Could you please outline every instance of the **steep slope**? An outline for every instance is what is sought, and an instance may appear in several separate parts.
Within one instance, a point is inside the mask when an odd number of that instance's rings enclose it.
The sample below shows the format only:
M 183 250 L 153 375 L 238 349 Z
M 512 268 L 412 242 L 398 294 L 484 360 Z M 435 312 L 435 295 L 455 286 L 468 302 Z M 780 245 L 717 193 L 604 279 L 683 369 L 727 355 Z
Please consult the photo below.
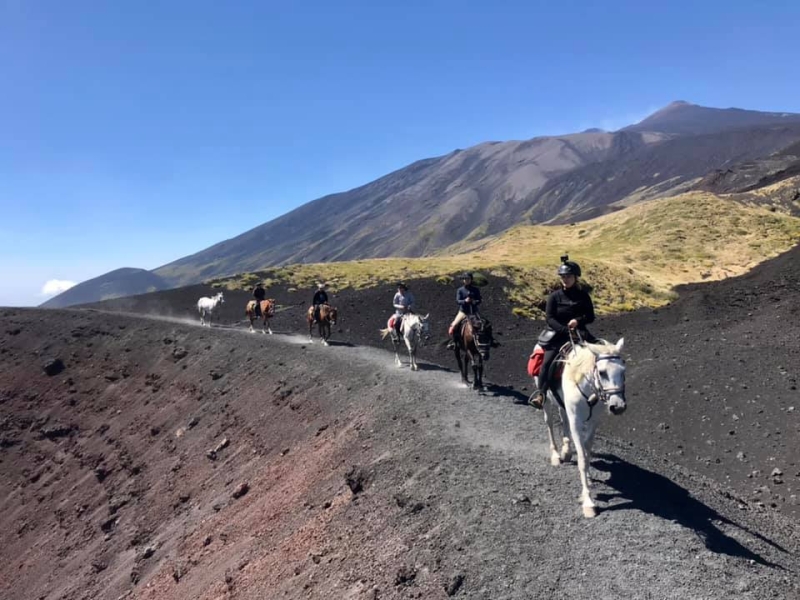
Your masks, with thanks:
M 47 308 L 60 308 L 99 300 L 103 300 L 156 291 L 169 288 L 170 284 L 153 272 L 142 269 L 132 268 L 121 268 L 81 283 L 58 295 L 45 302 L 41 306 Z
M 579 134 L 553 138 L 537 138 L 522 142 L 487 143 L 442 157 L 419 162 L 359 188 L 317 200 L 241 235 L 159 268 L 154 272 L 176 285 L 194 282 L 206 278 L 262 268 L 271 265 L 392 256 L 420 256 L 470 236 L 500 231 L 516 223 L 527 208 L 527 200 L 552 177 L 585 164 L 628 153 L 657 140 L 658 136 L 625 133 L 613 134 L 600 132 Z
M 682 192 L 693 186 L 697 180 L 712 171 L 727 169 L 746 161 L 753 161 L 769 155 L 800 139 L 800 121 L 778 126 L 749 127 L 708 134 L 676 137 L 617 158 L 585 165 L 550 180 L 537 194 L 528 215 L 532 222 L 564 223 L 584 220 L 641 201 Z M 715 192 L 719 188 L 700 187 Z

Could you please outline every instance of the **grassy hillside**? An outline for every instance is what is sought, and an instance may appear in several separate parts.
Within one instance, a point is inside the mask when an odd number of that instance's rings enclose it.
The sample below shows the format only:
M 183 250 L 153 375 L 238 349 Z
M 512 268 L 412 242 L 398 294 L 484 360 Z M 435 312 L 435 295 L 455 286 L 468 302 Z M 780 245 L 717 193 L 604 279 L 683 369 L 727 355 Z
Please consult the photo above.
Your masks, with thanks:
M 539 317 L 547 292 L 555 283 L 553 274 L 561 254 L 567 252 L 582 265 L 586 282 L 592 286 L 599 313 L 626 311 L 645 306 L 660 306 L 674 299 L 673 286 L 685 283 L 719 279 L 743 273 L 762 261 L 785 251 L 800 242 L 800 219 L 764 208 L 749 206 L 705 192 L 691 192 L 674 197 L 638 204 L 616 213 L 573 225 L 551 226 L 520 226 L 481 241 L 456 244 L 431 257 L 412 259 L 398 258 L 295 265 L 257 274 L 253 273 L 216 281 L 214 285 L 231 289 L 250 287 L 257 281 L 289 283 L 299 288 L 310 288 L 318 281 L 327 281 L 335 289 L 368 287 L 396 280 L 420 277 L 440 277 L 443 283 L 449 285 L 453 276 L 464 269 L 476 270 L 487 276 L 504 275 L 516 284 L 510 293 L 518 304 L 517 313 Z

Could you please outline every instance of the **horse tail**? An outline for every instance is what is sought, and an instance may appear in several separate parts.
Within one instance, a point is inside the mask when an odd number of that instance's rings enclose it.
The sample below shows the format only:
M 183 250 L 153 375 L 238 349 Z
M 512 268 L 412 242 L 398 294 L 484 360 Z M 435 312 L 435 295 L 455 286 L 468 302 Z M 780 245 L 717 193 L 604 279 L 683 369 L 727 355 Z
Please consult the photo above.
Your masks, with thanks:
M 381 329 L 379 330 L 381 334 L 381 339 L 385 339 L 390 332 L 391 332 L 391 328 L 384 328 L 386 329 Z

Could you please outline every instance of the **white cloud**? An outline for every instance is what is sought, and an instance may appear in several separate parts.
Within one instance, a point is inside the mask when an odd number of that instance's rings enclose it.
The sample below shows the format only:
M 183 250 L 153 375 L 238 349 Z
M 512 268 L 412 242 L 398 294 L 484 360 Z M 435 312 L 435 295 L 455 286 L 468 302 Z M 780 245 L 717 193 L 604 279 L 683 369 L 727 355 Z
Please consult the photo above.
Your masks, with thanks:
M 76 285 L 76 282 L 66 280 L 50 279 L 43 286 L 40 295 L 48 297 L 57 295 L 71 288 Z

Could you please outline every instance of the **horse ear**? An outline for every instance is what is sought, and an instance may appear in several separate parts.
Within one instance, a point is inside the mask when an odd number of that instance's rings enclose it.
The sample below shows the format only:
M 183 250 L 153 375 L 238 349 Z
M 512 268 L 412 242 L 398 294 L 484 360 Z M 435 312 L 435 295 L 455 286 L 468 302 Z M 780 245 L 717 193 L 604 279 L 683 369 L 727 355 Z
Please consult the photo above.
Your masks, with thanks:
M 617 350 L 617 351 L 621 353 L 623 348 L 624 342 L 624 338 L 620 338 L 618 342 L 617 342 L 615 346 Z
M 429 317 L 429 313 L 427 313 L 423 318 L 423 320 L 427 320 Z

